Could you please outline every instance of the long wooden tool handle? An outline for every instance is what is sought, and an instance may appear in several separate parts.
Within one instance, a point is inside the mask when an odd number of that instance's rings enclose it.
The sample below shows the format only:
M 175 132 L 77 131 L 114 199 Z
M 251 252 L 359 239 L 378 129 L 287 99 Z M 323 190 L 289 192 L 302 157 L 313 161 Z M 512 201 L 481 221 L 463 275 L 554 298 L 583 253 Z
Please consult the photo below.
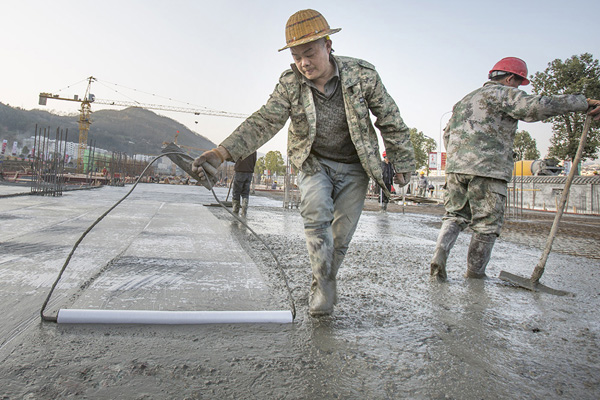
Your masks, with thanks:
M 234 177 L 232 177 L 230 181 L 228 192 L 226 197 L 225 202 L 227 202 L 229 197 L 234 179 Z M 234 173 L 235 175 L 235 172 Z
M 545 269 L 545 265 L 552 248 L 553 242 L 557 232 L 560 220 L 563 214 L 565 206 L 568 196 L 571 184 L 577 170 L 580 160 L 581 160 L 592 118 L 589 114 L 585 121 L 582 135 L 579 144 L 575 159 L 574 159 L 561 196 L 550 233 L 548 237 L 544 251 L 539 261 L 532 274 L 531 280 L 534 284 L 538 283 Z

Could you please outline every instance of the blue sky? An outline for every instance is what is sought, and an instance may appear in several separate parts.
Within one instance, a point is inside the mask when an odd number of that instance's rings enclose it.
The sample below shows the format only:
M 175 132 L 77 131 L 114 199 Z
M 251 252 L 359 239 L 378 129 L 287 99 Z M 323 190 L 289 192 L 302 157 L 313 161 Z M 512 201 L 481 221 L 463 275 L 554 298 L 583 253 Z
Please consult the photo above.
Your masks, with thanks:
M 314 8 L 325 16 L 332 28 L 343 28 L 331 38 L 336 54 L 365 59 L 376 66 L 388 91 L 395 99 L 406 123 L 438 141 L 453 104 L 486 81 L 489 69 L 500 59 L 507 56 L 520 57 L 527 62 L 530 74 L 543 70 L 556 58 L 564 59 L 587 52 L 600 57 L 600 43 L 596 34 L 600 4 L 596 1 L 419 1 L 292 1 L 274 0 L 234 1 L 174 0 L 168 1 L 114 0 L 92 1 L 13 1 L 1 0 L 0 5 L 0 102 L 27 109 L 40 108 L 37 104 L 39 91 L 58 92 L 63 96 L 84 95 L 86 86 L 83 80 L 91 75 L 99 79 L 91 88 L 97 98 L 136 101 L 145 103 L 196 107 L 250 114 L 264 104 L 281 74 L 292 61 L 289 51 L 277 52 L 284 44 L 284 27 L 289 16 L 300 9 Z M 218 144 L 240 123 L 240 119 L 160 112 L 179 121 Z M 531 132 L 543 157 L 547 153 L 552 126 L 541 123 L 529 124 L 520 122 L 519 128 Z M 64 113 L 77 113 L 78 103 L 49 100 L 46 109 Z M 278 150 L 285 154 L 286 134 L 285 129 L 259 151 Z M 94 104 L 93 111 L 104 107 Z

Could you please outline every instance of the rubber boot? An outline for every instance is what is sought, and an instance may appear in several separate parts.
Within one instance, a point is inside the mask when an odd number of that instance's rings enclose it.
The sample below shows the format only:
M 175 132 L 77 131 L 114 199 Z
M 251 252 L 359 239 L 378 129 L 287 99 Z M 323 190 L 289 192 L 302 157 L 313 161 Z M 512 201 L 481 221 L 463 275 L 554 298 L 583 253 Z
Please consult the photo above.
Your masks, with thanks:
M 333 270 L 333 241 L 330 227 L 323 229 L 305 229 L 308 251 L 312 269 L 312 280 L 309 298 L 309 312 L 311 316 L 323 316 L 330 315 L 337 300 L 336 293 L 336 283 L 335 274 Z
M 248 206 L 249 200 L 248 198 L 242 198 L 241 209 L 241 214 L 240 216 L 245 219 L 247 215 Z
M 481 279 L 486 277 L 485 270 L 490 258 L 493 247 L 497 236 L 494 234 L 484 234 L 474 233 L 472 236 L 467 257 L 467 271 L 465 275 L 466 278 L 470 278 Z
M 333 300 L 333 305 L 336 305 L 338 301 L 337 294 L 337 274 L 340 267 L 346 254 L 338 254 L 334 248 L 331 267 L 327 280 L 330 284 L 332 293 Z
M 238 200 L 232 200 L 232 210 L 233 214 L 238 215 L 239 215 L 240 207 L 240 201 Z
M 449 220 L 444 220 L 439 233 L 430 267 L 430 272 L 431 276 L 436 276 L 439 281 L 445 281 L 447 278 L 446 267 L 447 259 L 451 250 L 454 245 L 461 230 L 460 226 L 456 222 Z

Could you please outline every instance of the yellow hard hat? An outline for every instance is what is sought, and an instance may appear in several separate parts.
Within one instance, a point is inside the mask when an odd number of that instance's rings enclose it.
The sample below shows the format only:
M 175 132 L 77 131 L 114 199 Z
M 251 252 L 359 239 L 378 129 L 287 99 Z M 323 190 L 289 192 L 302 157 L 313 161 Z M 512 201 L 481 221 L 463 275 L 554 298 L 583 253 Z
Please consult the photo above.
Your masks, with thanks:
M 339 32 L 342 28 L 331 29 L 325 18 L 317 11 L 311 9 L 307 9 L 296 12 L 288 19 L 285 30 L 286 42 L 286 46 L 278 50 L 280 51 L 292 47 L 311 42 L 335 33 Z

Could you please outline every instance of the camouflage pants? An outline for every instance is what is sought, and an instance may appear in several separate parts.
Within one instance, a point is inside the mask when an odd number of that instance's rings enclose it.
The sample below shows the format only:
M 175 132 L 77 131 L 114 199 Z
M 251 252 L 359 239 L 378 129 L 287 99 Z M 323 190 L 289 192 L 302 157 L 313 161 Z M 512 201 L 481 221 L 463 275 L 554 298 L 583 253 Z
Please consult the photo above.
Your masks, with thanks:
M 502 180 L 471 175 L 449 173 L 446 177 L 446 191 L 444 195 L 445 215 L 442 219 L 454 221 L 464 230 L 468 225 L 474 232 L 482 234 L 493 234 L 499 235 L 504 221 L 505 203 L 507 192 L 507 183 Z
M 298 176 L 299 187 L 301 194 L 300 212 L 303 218 L 308 251 L 314 274 L 318 270 L 320 274 L 330 275 L 333 279 L 345 255 L 363 209 L 369 178 L 360 163 L 352 164 L 341 163 L 325 159 L 319 159 L 322 169 L 311 176 L 300 172 Z

